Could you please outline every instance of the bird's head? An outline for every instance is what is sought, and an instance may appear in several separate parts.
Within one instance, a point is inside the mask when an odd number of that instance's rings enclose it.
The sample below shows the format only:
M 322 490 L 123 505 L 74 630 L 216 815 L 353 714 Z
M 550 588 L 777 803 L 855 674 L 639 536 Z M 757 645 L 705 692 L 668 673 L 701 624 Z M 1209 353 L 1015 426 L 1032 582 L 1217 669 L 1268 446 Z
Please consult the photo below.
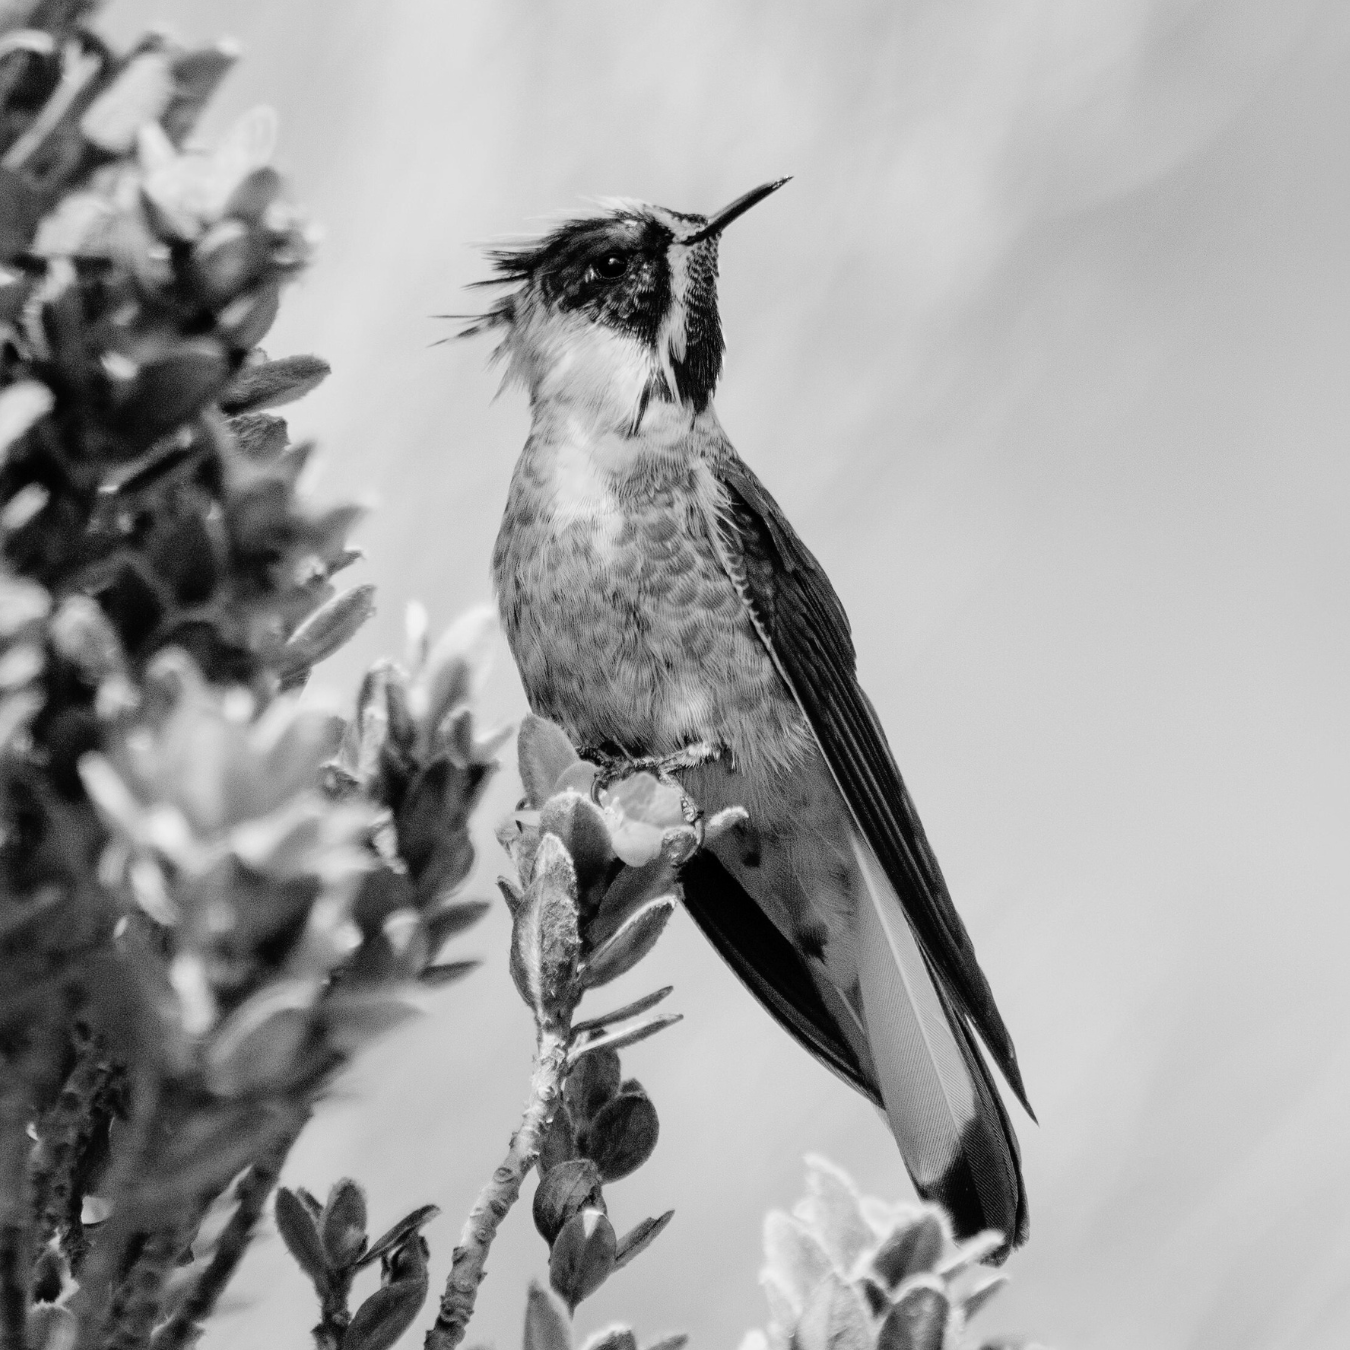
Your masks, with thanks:
M 716 294 L 719 239 L 727 225 L 789 180 L 782 179 L 759 186 L 708 217 L 632 202 L 612 202 L 593 215 L 566 221 L 538 240 L 490 252 L 496 275 L 483 284 L 513 287 L 465 331 L 505 330 L 498 354 L 509 362 L 508 374 L 526 385 L 536 407 L 557 403 L 586 413 L 612 428 L 636 433 L 650 404 L 680 404 L 696 414 L 706 409 L 721 371 L 724 348 Z

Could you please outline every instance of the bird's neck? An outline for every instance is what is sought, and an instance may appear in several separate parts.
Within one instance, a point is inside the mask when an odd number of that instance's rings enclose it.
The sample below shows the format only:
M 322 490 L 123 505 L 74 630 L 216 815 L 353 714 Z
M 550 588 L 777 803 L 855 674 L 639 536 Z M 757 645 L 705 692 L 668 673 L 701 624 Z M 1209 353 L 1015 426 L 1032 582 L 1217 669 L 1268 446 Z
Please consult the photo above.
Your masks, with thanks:
M 582 315 L 560 313 L 535 303 L 522 306 L 500 351 L 509 360 L 508 377 L 528 389 L 536 427 L 562 419 L 594 436 L 667 436 L 682 422 L 689 426 L 699 418 L 712 415 L 709 390 L 697 402 L 681 397 L 666 334 L 655 346 L 630 333 L 594 322 Z

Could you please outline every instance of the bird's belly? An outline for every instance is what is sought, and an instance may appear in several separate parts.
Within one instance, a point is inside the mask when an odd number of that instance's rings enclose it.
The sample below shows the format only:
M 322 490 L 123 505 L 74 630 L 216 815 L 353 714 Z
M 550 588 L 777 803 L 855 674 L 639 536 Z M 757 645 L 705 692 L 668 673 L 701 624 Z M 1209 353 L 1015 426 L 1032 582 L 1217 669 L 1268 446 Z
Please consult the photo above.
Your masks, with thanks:
M 807 735 L 800 711 L 769 657 L 736 590 L 720 564 L 695 503 L 664 493 L 663 498 L 631 509 L 597 509 L 560 518 L 556 513 L 507 512 L 494 561 L 499 600 L 507 635 L 532 709 L 559 722 L 579 745 L 642 755 L 665 755 L 702 740 L 726 747 L 738 764 L 787 766 L 800 756 Z

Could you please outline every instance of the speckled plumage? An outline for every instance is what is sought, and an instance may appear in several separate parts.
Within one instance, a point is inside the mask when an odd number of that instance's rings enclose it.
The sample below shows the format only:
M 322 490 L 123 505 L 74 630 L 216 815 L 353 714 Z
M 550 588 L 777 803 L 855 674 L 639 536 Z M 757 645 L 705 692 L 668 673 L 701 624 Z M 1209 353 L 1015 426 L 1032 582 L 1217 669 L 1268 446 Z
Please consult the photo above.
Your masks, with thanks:
M 643 436 L 627 438 L 590 427 L 573 414 L 551 410 L 537 419 L 515 471 L 492 565 L 506 633 L 533 707 L 563 725 L 580 745 L 640 755 L 668 755 L 699 739 L 728 748 L 735 763 L 751 770 L 791 767 L 808 744 L 805 720 L 769 656 L 709 537 L 708 520 L 720 503 L 709 462 L 731 452 L 711 411 L 693 417 L 665 405 L 649 414 Z
M 1026 1207 L 1012 1128 L 973 1038 L 977 1032 L 1025 1104 L 1015 1052 L 870 704 L 858 686 L 848 620 L 822 571 L 724 435 L 710 401 L 723 354 L 716 304 L 717 233 L 767 185 L 711 221 L 631 204 L 562 227 L 536 245 L 496 255 L 504 279 L 522 284 L 484 316 L 483 325 L 504 328 L 508 375 L 529 389 L 533 427 L 514 474 L 492 564 L 505 631 L 533 710 L 559 723 L 580 748 L 635 757 L 668 757 L 700 742 L 718 748 L 718 759 L 678 772 L 704 811 L 743 805 L 751 821 L 685 868 L 685 901 L 707 935 L 783 1025 L 841 1076 L 882 1105 L 919 1191 L 947 1204 L 961 1233 L 1001 1227 L 1012 1245 L 1026 1237 Z

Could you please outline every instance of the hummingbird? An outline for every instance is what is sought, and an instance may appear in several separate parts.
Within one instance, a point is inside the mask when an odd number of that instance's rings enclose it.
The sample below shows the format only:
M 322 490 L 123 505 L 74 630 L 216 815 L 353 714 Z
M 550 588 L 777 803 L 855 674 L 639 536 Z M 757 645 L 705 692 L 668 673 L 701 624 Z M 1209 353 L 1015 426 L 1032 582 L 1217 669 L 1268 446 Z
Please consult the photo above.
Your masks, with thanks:
M 1005 1235 L 995 1261 L 1027 1238 L 1027 1205 L 1016 1136 L 979 1042 L 1030 1115 L 1014 1047 L 872 705 L 858 682 L 849 620 L 829 579 L 754 471 L 735 451 L 712 406 L 725 352 L 717 296 L 719 242 L 726 227 L 789 180 L 760 185 L 708 217 L 621 199 L 559 224 L 540 238 L 491 251 L 492 284 L 506 289 L 465 332 L 498 331 L 507 380 L 528 391 L 533 422 L 512 478 L 491 565 L 501 618 L 531 709 L 559 724 L 584 754 L 606 764 L 642 765 L 672 776 L 706 812 L 741 805 L 749 819 L 686 862 L 680 878 L 687 912 L 747 986 L 789 1034 L 883 1111 L 918 1193 L 945 1206 L 960 1237 L 993 1228 Z

